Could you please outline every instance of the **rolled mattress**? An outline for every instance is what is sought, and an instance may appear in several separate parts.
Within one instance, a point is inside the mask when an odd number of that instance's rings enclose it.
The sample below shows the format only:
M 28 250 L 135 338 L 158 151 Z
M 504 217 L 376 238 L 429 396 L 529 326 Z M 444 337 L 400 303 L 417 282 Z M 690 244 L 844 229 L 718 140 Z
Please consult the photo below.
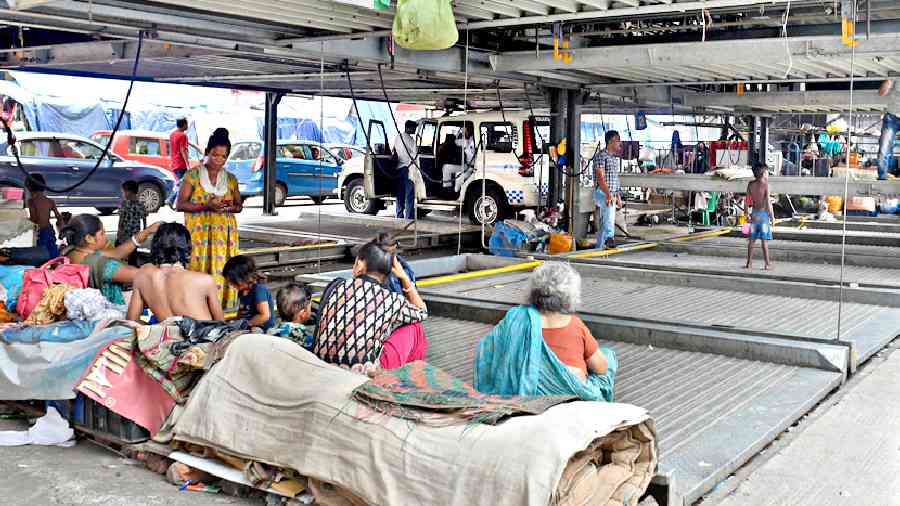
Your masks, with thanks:
M 645 409 L 624 403 L 570 402 L 554 406 L 540 415 L 512 417 L 496 425 L 469 424 L 446 427 L 424 426 L 376 412 L 350 398 L 352 391 L 369 379 L 326 363 L 287 339 L 261 335 L 241 336 L 230 346 L 224 358 L 205 375 L 173 422 L 173 438 L 295 471 L 309 478 L 319 503 L 389 505 L 414 504 L 474 505 L 575 504 L 636 505 L 655 472 L 658 459 L 655 426 Z

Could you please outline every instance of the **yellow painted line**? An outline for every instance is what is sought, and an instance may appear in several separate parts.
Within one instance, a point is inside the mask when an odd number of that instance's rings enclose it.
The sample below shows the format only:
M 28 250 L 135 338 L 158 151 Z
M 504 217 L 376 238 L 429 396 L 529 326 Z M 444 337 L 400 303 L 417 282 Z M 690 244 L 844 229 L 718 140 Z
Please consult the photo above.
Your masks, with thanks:
M 674 238 L 669 241 L 673 242 L 681 242 L 716 237 L 728 234 L 732 232 L 732 227 L 725 227 L 720 229 L 712 231 L 704 232 L 699 234 L 695 234 L 678 237 Z
M 604 250 L 591 250 L 563 257 L 562 259 L 573 259 L 571 258 L 580 259 L 589 258 L 604 257 L 616 254 L 655 248 L 658 244 L 658 242 L 639 244 L 634 246 L 621 248 L 615 248 Z
M 420 287 L 426 287 L 449 283 L 464 280 L 490 276 L 494 275 L 534 269 L 544 263 L 543 261 L 529 261 L 498 268 L 467 272 L 458 274 L 442 276 L 419 281 L 415 284 Z

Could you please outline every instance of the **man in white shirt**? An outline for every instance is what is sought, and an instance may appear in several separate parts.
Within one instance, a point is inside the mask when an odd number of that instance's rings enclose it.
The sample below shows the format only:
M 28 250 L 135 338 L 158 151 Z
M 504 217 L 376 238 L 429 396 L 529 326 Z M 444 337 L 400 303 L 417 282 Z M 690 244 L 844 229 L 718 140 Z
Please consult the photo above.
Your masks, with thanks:
M 878 178 L 882 180 L 886 179 L 889 172 L 892 168 L 894 156 L 893 151 L 897 133 L 900 128 L 900 118 L 896 115 L 900 113 L 900 85 L 894 80 L 886 80 L 882 84 L 878 93 L 882 96 L 891 96 L 893 104 L 889 105 L 883 116 L 881 137 L 879 143 L 878 166 Z
M 415 187 L 410 177 L 410 171 L 414 169 L 418 155 L 416 142 L 413 137 L 416 131 L 417 123 L 413 121 L 405 121 L 404 132 L 399 132 L 394 141 L 394 152 L 397 158 L 398 177 L 396 183 L 396 218 L 414 219 L 415 195 Z
M 458 173 L 464 173 L 464 175 L 458 178 L 455 185 L 456 192 L 459 192 L 462 183 L 466 177 L 465 174 L 472 166 L 474 162 L 476 148 L 475 147 L 473 127 L 471 123 L 466 123 L 464 129 L 464 135 L 456 140 L 456 146 L 462 148 L 463 154 L 463 165 L 448 164 L 444 164 L 442 171 L 443 178 L 443 185 L 446 189 L 454 187 L 454 175 Z

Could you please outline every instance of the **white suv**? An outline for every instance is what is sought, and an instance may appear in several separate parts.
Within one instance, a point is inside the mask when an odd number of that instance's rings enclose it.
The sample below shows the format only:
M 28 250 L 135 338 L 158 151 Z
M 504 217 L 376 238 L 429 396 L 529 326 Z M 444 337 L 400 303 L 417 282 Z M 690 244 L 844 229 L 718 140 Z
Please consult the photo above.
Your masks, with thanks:
M 508 113 L 490 112 L 420 120 L 416 136 L 419 157 L 418 162 L 426 187 L 427 198 L 418 203 L 420 217 L 430 209 L 461 205 L 473 224 L 491 224 L 520 210 L 547 205 L 550 165 L 545 149 L 549 139 L 549 118 L 534 118 L 523 112 Z M 358 167 L 345 167 L 338 182 L 338 188 L 349 212 L 376 214 L 389 201 L 393 201 L 396 182 L 396 166 L 383 123 L 371 120 L 366 133 L 370 146 L 365 159 L 364 173 L 360 174 Z M 476 153 L 468 174 L 461 182 L 459 193 L 442 185 L 444 163 L 459 164 L 462 157 L 460 148 L 454 143 L 466 124 L 476 133 Z

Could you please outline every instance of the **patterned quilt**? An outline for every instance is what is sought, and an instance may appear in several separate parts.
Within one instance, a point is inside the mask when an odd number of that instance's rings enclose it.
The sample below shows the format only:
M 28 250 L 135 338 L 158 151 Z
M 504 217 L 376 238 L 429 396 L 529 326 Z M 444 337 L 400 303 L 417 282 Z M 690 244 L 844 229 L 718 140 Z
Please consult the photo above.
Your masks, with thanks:
M 379 412 L 433 426 L 445 426 L 474 423 L 496 424 L 508 417 L 516 415 L 533 415 L 542 413 L 551 407 L 578 398 L 574 396 L 551 396 L 529 397 L 488 395 L 478 392 L 470 385 L 423 361 L 415 361 L 396 369 L 383 371 L 370 381 L 356 388 L 352 395 L 353 399 Z

